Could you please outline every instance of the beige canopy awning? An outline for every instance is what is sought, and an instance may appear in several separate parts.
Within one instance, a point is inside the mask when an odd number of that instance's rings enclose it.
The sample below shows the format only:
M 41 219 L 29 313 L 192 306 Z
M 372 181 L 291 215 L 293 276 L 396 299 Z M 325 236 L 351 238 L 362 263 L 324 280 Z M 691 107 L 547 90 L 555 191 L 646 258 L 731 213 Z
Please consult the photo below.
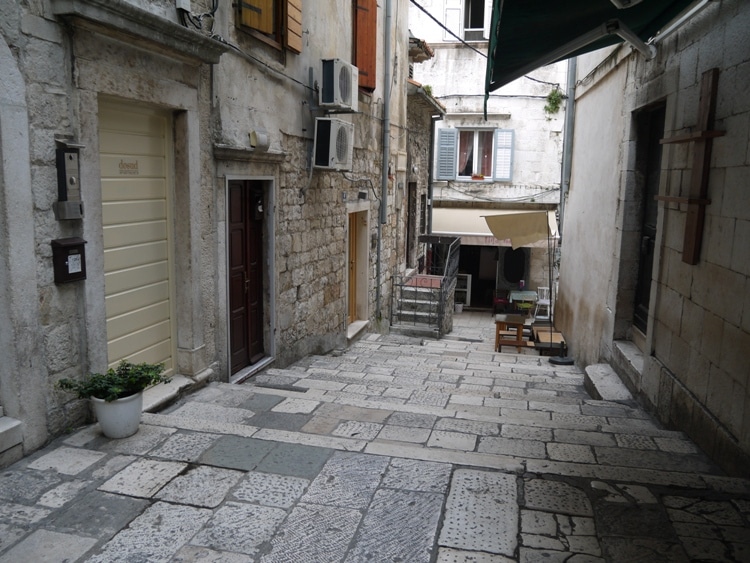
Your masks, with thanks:
M 556 219 L 553 211 L 539 210 L 535 211 L 513 210 L 499 210 L 464 208 L 433 208 L 432 213 L 433 234 L 459 236 L 463 245 L 486 246 L 511 246 L 516 249 L 521 246 L 546 248 L 548 227 L 553 237 L 557 237 Z M 491 219 L 492 224 L 499 223 L 498 229 L 493 229 L 489 217 L 507 217 L 507 219 Z M 543 235 L 535 238 L 533 234 L 543 231 Z
M 508 211 L 499 214 L 495 213 L 484 215 L 485 221 L 491 231 L 496 238 L 505 238 L 510 239 L 512 248 L 517 248 L 557 237 L 557 228 L 555 214 L 551 211 Z

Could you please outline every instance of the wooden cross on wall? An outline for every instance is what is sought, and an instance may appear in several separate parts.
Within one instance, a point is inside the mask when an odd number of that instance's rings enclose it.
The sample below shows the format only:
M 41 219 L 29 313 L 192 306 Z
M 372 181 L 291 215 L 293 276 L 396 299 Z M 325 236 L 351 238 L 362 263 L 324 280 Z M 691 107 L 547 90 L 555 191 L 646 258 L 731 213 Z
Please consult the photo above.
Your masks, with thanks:
M 709 174 L 713 139 L 725 135 L 724 131 L 713 130 L 715 115 L 719 73 L 719 68 L 713 68 L 703 73 L 701 83 L 698 123 L 697 131 L 664 139 L 659 142 L 665 144 L 693 142 L 693 156 L 688 197 L 656 196 L 657 200 L 668 202 L 687 204 L 687 213 L 684 237 L 682 261 L 695 266 L 699 260 L 705 220 L 705 208 L 712 200 L 707 199 Z

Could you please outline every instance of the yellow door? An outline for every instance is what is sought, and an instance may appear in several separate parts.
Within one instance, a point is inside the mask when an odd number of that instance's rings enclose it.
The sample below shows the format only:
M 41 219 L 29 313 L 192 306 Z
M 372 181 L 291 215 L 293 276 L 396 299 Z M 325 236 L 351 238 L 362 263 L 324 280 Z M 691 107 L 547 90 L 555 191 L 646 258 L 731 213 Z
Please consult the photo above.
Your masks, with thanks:
M 352 323 L 357 319 L 356 311 L 357 285 L 357 214 L 352 212 L 349 216 L 349 240 L 348 263 L 348 323 Z
M 134 362 L 165 363 L 165 374 L 174 372 L 174 351 L 169 223 L 171 142 L 166 133 L 171 130 L 169 114 L 132 106 L 102 103 L 99 109 L 99 144 L 101 171 L 106 315 L 107 323 L 108 361 L 113 364 L 124 358 Z

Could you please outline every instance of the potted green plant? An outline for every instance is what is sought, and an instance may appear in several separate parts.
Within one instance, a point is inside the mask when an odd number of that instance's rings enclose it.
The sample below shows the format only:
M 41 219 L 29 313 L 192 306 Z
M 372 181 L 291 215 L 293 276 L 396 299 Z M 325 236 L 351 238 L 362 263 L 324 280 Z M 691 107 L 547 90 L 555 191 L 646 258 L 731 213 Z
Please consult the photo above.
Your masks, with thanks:
M 123 438 L 136 433 L 141 419 L 143 392 L 146 388 L 159 383 L 167 383 L 172 379 L 162 375 L 165 365 L 144 363 L 136 364 L 123 360 L 116 367 L 110 368 L 104 373 L 92 373 L 82 380 L 62 379 L 57 384 L 60 389 L 76 393 L 79 398 L 91 400 L 96 417 L 105 436 L 112 438 Z

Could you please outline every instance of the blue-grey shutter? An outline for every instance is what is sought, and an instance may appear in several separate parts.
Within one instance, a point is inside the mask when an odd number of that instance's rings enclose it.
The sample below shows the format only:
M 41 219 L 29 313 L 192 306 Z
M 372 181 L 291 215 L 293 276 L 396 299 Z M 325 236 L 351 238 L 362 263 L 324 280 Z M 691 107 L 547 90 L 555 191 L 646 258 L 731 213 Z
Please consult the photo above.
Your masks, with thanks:
M 437 163 L 435 180 L 452 180 L 456 178 L 457 158 L 456 152 L 458 132 L 456 129 L 448 128 L 440 128 L 438 132 Z
M 498 181 L 512 181 L 513 156 L 514 134 L 514 130 L 507 130 L 499 129 L 495 131 L 495 151 L 494 174 L 494 179 Z

